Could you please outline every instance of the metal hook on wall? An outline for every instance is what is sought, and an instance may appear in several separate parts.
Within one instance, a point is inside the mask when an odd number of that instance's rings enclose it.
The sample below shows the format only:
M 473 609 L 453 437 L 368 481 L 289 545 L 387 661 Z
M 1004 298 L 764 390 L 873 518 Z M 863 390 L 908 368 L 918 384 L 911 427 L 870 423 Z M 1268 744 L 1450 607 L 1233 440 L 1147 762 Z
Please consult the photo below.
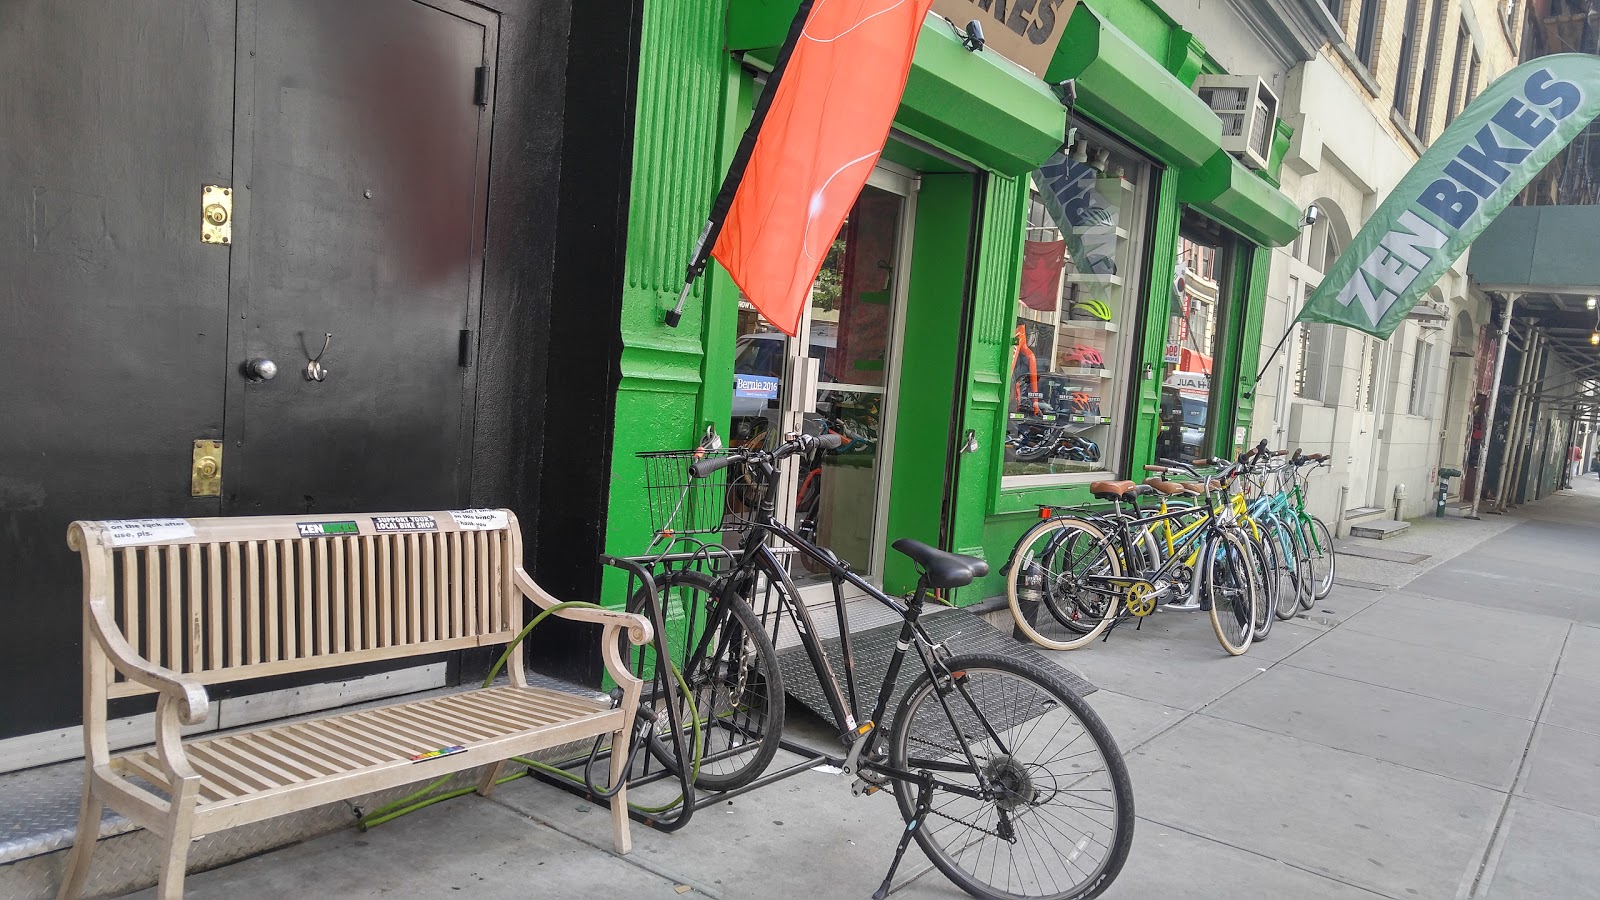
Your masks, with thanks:
M 307 350 L 308 361 L 304 371 L 304 376 L 307 381 L 322 382 L 327 378 L 328 370 L 319 362 L 326 352 L 333 336 L 331 333 L 325 333 L 325 341 L 320 351 L 313 358 Z

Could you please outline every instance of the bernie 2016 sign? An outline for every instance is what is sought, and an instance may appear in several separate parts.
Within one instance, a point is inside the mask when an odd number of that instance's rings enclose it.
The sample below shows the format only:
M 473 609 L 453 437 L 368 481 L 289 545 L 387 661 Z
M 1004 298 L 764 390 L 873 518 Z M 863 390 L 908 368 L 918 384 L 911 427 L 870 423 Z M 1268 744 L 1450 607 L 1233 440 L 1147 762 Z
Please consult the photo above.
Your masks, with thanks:
M 1543 167 L 1600 113 L 1600 58 L 1584 54 L 1558 54 L 1525 63 L 1495 81 L 1466 108 L 1406 175 L 1343 253 L 1303 308 L 1296 321 L 1338 323 L 1386 340 L 1424 294 Z

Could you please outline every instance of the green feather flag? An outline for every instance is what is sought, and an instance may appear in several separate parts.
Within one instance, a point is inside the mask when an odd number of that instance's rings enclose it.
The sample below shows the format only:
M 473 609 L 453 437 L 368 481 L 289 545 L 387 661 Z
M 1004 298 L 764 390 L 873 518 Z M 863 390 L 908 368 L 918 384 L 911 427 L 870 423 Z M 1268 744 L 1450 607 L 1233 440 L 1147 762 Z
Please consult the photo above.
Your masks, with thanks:
M 1452 123 L 1404 177 L 1329 270 L 1298 316 L 1296 321 L 1341 324 L 1386 340 L 1419 300 L 1525 186 L 1600 113 L 1600 57 L 1583 54 L 1557 54 L 1526 62 L 1491 83 Z

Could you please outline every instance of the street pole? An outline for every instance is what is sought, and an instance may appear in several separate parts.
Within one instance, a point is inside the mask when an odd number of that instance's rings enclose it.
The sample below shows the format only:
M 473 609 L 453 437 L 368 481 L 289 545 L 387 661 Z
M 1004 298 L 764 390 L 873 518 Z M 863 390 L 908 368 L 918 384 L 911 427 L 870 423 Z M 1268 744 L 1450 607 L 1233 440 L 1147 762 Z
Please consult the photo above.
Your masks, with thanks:
M 1491 393 L 1486 411 L 1483 438 L 1479 448 L 1476 469 L 1475 490 L 1470 512 L 1466 518 L 1479 519 L 1478 510 L 1483 491 L 1488 448 L 1492 435 L 1495 410 L 1499 392 L 1514 306 L 1519 294 L 1512 292 L 1506 295 L 1506 306 L 1503 316 L 1493 377 Z
M 1537 332 L 1532 328 L 1531 321 L 1524 336 L 1520 362 L 1509 399 L 1507 435 L 1503 445 L 1501 465 L 1497 479 L 1496 496 L 1491 506 L 1491 512 L 1503 513 L 1506 508 L 1507 485 L 1514 484 L 1512 473 L 1521 447 L 1521 420 L 1524 407 L 1525 393 L 1517 388 L 1526 383 L 1538 343 Z
M 1522 483 L 1526 458 L 1531 451 L 1532 439 L 1528 433 L 1535 404 L 1525 391 L 1518 390 L 1510 419 L 1510 427 L 1495 505 L 1496 511 L 1503 513 L 1510 503 L 1510 496 L 1518 491 Z M 1544 341 L 1542 332 L 1532 326 L 1531 322 L 1517 382 L 1519 387 L 1539 373 Z M 1517 437 L 1514 445 L 1511 441 L 1512 435 Z

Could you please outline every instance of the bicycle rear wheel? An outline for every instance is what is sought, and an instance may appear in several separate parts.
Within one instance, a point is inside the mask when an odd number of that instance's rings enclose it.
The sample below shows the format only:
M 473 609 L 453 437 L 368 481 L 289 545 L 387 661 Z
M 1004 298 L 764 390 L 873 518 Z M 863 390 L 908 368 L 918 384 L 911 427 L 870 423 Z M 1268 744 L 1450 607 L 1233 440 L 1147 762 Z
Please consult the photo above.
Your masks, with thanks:
M 955 677 L 937 686 L 925 671 L 902 698 L 893 723 L 888 751 L 891 766 L 925 776 L 932 784 L 929 813 L 915 830 L 915 839 L 932 862 L 951 881 L 975 897 L 1086 900 L 1102 893 L 1120 873 L 1131 846 L 1135 822 L 1132 787 L 1126 765 L 1108 729 L 1085 701 L 1056 674 L 1021 660 L 986 654 L 952 657 L 945 666 Z M 914 822 L 920 783 L 897 780 L 894 793 L 908 827 Z
M 1115 618 L 1121 605 L 1116 590 L 1102 578 L 1120 576 L 1123 570 L 1117 555 L 1102 531 L 1087 522 L 1068 518 L 1052 518 L 1033 527 L 1019 543 L 1007 571 L 1007 598 L 1018 629 L 1039 645 L 1054 650 L 1072 650 L 1086 645 L 1098 637 Z
M 682 570 L 662 573 L 657 583 L 668 650 L 679 667 L 700 723 L 702 746 L 695 786 L 707 790 L 729 790 L 744 786 L 760 776 L 775 756 L 782 733 L 785 707 L 784 690 L 774 648 L 755 613 L 736 592 L 698 571 Z M 632 667 L 648 684 L 640 705 L 654 702 L 659 723 L 647 742 L 651 754 L 675 774 L 679 771 L 678 755 L 665 708 L 668 697 L 663 680 L 671 676 L 656 664 L 652 645 L 633 649 Z M 694 739 L 688 700 L 675 690 L 684 746 L 692 751 Z M 647 594 L 641 589 L 630 602 L 627 610 L 650 617 Z
M 1218 531 L 1205 548 L 1204 592 L 1210 602 L 1210 617 L 1215 634 L 1225 651 L 1236 656 L 1245 652 L 1253 641 L 1256 597 L 1248 567 L 1249 552 L 1242 539 L 1232 531 Z

